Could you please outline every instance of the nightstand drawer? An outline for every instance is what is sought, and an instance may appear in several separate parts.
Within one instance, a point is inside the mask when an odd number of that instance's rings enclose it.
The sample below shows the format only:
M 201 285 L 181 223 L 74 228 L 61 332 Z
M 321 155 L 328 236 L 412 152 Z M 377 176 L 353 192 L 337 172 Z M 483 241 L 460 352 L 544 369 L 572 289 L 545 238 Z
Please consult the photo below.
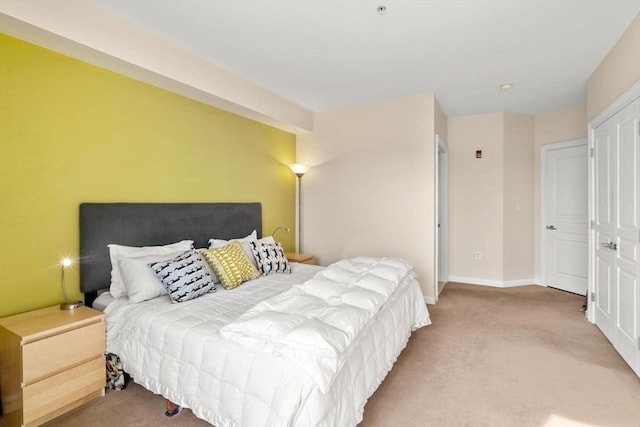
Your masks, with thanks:
M 75 365 L 102 355 L 105 347 L 105 323 L 101 321 L 89 325 L 62 333 L 23 345 L 22 352 L 22 382 L 26 385 Z
M 30 385 L 23 388 L 23 423 L 27 425 L 83 398 L 96 392 L 102 393 L 105 385 L 105 357 L 101 356 L 93 360 Z

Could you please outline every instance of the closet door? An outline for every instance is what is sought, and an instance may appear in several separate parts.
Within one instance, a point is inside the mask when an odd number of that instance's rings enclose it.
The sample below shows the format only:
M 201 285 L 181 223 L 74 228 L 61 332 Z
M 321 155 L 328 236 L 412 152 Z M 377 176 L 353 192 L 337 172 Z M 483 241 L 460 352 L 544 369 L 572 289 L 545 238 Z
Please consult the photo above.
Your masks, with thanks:
M 613 239 L 613 186 L 611 180 L 615 145 L 612 140 L 611 122 L 607 121 L 595 129 L 593 140 L 594 159 L 593 166 L 594 200 L 593 220 L 594 224 L 594 250 L 595 254 L 594 271 L 595 286 L 594 321 L 608 339 L 613 343 L 615 339 L 614 329 L 615 317 L 615 301 L 617 297 L 614 284 L 614 253 L 608 246 Z
M 593 135 L 594 158 L 593 163 L 593 214 L 594 262 L 593 268 L 595 297 L 594 312 L 594 321 L 633 370 L 640 376 L 640 126 L 640 99 L 636 99 L 594 130 Z
M 616 335 L 614 345 L 626 361 L 640 374 L 640 250 L 639 240 L 640 236 L 640 138 L 639 133 L 640 99 L 637 100 L 623 109 L 611 119 L 616 143 L 615 167 L 613 171 L 615 195 L 613 241 L 615 246 L 613 252 L 615 260 L 613 273 L 617 296 L 615 331 Z

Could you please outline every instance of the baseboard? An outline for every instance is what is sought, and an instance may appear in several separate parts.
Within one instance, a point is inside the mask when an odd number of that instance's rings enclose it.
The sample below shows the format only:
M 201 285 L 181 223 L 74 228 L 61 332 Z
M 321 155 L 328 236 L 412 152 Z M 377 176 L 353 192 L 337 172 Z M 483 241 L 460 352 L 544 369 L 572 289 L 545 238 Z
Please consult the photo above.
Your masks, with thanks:
M 507 288 L 508 287 L 513 287 L 537 284 L 535 279 L 519 279 L 521 280 L 505 281 L 504 280 L 502 288 L 503 287 Z
M 423 296 L 423 298 L 426 304 L 428 304 L 432 305 L 436 304 L 436 300 L 435 297 L 427 296 Z
M 466 277 L 454 276 L 449 276 L 449 282 L 456 282 L 461 283 L 495 287 L 505 288 L 536 284 L 534 285 L 541 285 L 540 281 L 536 279 L 522 279 L 518 280 L 506 281 L 483 279 Z

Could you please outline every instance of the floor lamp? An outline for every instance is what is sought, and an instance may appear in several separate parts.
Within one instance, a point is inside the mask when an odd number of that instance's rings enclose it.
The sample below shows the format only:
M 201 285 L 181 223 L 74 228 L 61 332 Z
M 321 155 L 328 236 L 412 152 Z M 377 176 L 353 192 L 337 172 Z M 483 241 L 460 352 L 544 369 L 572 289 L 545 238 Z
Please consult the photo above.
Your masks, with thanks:
M 294 173 L 297 177 L 297 215 L 296 228 L 297 232 L 296 239 L 296 244 L 297 252 L 302 253 L 302 241 L 301 237 L 302 217 L 301 203 L 302 193 L 302 178 L 307 171 L 309 170 L 309 166 L 302 164 L 291 164 L 289 167 Z

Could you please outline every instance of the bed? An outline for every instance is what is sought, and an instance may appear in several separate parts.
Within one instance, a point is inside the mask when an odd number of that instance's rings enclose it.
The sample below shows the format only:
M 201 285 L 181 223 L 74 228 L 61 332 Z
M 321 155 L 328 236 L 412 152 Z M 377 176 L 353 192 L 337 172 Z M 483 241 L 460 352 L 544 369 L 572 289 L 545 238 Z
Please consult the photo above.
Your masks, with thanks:
M 137 204 L 133 203 L 99 204 L 89 203 L 80 205 L 80 276 L 86 304 L 104 308 L 107 325 L 107 351 L 119 355 L 124 368 L 137 383 L 179 405 L 191 409 L 195 415 L 219 427 L 236 426 L 353 426 L 361 422 L 366 402 L 380 384 L 407 343 L 411 332 L 431 322 L 415 275 L 401 260 L 362 257 L 343 261 L 327 268 L 303 264 L 291 264 L 291 274 L 272 274 L 248 281 L 231 290 L 222 289 L 182 303 L 172 304 L 166 295 L 133 304 L 126 297 L 96 299 L 98 292 L 108 288 L 111 278 L 111 264 L 107 245 L 113 243 L 132 246 L 166 245 L 185 239 L 193 240 L 195 248 L 205 248 L 210 238 L 230 239 L 250 234 L 254 229 L 261 238 L 261 204 L 254 203 Z M 347 312 L 331 311 L 330 327 L 305 313 L 315 312 L 319 294 L 325 294 L 333 311 L 335 295 L 326 291 L 339 280 L 338 275 L 351 283 L 358 276 L 362 287 L 349 294 L 354 306 Z M 292 346 L 293 332 L 281 340 L 283 325 L 290 325 L 293 320 L 303 322 L 290 326 L 299 338 Z M 276 312 L 279 318 L 264 329 L 262 320 Z M 407 272 L 391 287 L 392 277 L 399 271 Z M 317 334 L 316 323 L 326 328 Z M 332 327 L 340 324 L 346 332 Z

